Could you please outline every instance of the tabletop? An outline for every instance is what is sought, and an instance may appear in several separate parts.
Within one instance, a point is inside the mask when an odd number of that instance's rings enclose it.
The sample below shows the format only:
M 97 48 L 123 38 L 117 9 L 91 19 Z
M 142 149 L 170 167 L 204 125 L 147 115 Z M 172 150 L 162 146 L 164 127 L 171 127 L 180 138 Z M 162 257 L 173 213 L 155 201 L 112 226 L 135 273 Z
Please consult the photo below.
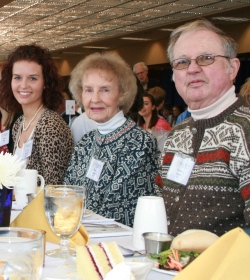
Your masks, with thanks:
M 65 263 L 67 264 L 68 261 L 64 259 L 59 259 L 51 257 L 45 255 L 45 264 L 42 275 L 42 280 L 75 280 L 75 277 L 72 278 L 66 275 L 62 275 L 61 271 Z M 130 234 L 124 235 L 116 236 L 109 236 L 106 233 L 105 236 L 94 234 L 96 233 L 89 232 L 90 238 L 90 244 L 97 244 L 101 242 L 110 242 L 115 241 L 118 245 L 121 245 L 126 248 L 133 248 L 132 228 L 122 225 L 125 229 L 130 231 Z M 151 270 L 146 279 L 147 280 L 172 280 L 175 276 L 160 272 Z M 99 220 L 103 219 L 103 217 L 94 213 L 91 217 L 84 218 L 83 222 L 89 223 L 95 220 Z M 145 257 L 132 256 L 134 257 L 125 257 L 125 262 L 136 261 L 145 261 Z M 54 249 L 59 248 L 58 244 L 47 242 L 46 245 L 46 251 Z M 12 211 L 11 216 L 11 221 L 21 212 L 19 211 Z M 75 265 L 75 259 L 71 258 L 73 261 L 73 265 Z M 120 248 L 121 252 L 124 253 L 124 249 Z M 120 226 L 122 224 L 116 223 Z M 115 223 L 115 221 L 111 221 Z

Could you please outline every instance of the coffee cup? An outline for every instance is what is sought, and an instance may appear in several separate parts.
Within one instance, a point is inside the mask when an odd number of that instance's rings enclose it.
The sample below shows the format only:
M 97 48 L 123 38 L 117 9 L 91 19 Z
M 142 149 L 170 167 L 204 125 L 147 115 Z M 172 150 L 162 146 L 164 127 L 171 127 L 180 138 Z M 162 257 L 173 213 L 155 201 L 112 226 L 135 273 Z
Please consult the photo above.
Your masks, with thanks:
M 27 194 L 33 194 L 33 197 L 37 195 L 43 190 L 44 186 L 44 180 L 43 176 L 39 175 L 37 170 L 31 169 L 25 169 L 21 170 L 19 175 L 20 179 L 16 184 L 14 187 L 15 196 L 16 202 L 16 204 L 23 207 L 27 205 L 28 203 L 28 198 Z M 40 188 L 37 193 L 38 179 L 39 177 L 40 181 Z

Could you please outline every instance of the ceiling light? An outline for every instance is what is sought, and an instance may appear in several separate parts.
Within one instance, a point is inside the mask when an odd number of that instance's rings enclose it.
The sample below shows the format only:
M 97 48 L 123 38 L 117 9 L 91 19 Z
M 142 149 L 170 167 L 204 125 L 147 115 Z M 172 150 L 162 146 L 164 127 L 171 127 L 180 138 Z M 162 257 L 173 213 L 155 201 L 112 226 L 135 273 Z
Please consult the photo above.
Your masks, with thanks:
M 109 49 L 109 47 L 95 46 L 84 46 L 81 48 L 94 49 Z
M 159 30 L 163 31 L 167 31 L 171 32 L 176 29 L 172 28 L 162 28 Z
M 148 41 L 152 40 L 148 38 L 143 38 L 129 37 L 123 37 L 119 39 L 128 40 L 143 41 Z
M 223 21 L 236 22 L 242 22 L 249 21 L 250 19 L 246 18 L 242 18 L 226 17 L 212 17 L 212 20 L 219 20 Z
M 84 55 L 84 53 L 80 52 L 69 51 L 65 51 L 61 53 L 66 54 L 79 55 Z

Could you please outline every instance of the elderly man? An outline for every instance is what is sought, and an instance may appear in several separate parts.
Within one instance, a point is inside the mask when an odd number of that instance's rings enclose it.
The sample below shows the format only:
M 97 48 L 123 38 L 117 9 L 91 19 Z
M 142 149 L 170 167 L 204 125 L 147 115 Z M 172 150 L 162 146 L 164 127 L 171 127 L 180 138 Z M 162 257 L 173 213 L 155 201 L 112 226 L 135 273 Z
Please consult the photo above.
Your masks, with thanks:
M 143 62 L 137 62 L 133 67 L 133 71 L 136 76 L 138 79 L 144 91 L 145 92 L 146 92 L 151 88 L 156 87 L 154 86 L 159 86 L 159 81 L 155 79 L 148 77 L 148 69 L 147 65 Z
M 207 230 L 220 235 L 235 227 L 248 227 L 250 223 L 250 109 L 241 96 L 237 99 L 233 82 L 239 69 L 240 63 L 236 57 L 237 53 L 236 43 L 219 29 L 206 20 L 199 20 L 180 27 L 172 32 L 168 49 L 168 53 L 172 67 L 177 90 L 188 105 L 188 109 L 191 113 L 191 118 L 185 120 L 174 128 L 165 142 L 162 158 L 162 167 L 160 173 L 157 177 L 157 184 L 163 187 L 163 194 L 169 219 L 169 233 L 175 236 L 188 229 L 194 228 Z

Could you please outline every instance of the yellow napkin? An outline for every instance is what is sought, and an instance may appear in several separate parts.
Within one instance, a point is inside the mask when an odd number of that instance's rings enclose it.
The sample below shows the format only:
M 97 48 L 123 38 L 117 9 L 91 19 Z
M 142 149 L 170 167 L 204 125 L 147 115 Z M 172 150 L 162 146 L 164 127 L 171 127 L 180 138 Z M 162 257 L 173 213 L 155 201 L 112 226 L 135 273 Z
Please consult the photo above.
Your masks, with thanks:
M 195 260 L 176 276 L 174 280 L 235 280 L 250 280 L 250 237 L 240 228 L 235 228 L 222 236 L 212 245 L 207 249 Z
M 60 239 L 51 229 L 48 223 L 45 215 L 44 206 L 44 191 L 43 191 L 37 195 L 23 210 L 10 225 L 12 227 L 19 227 L 35 229 L 42 230 L 46 230 L 46 241 L 59 244 Z M 77 245 L 85 245 L 89 243 L 89 236 L 85 228 L 81 225 L 78 231 L 75 235 L 70 238 L 70 247 L 74 247 Z

